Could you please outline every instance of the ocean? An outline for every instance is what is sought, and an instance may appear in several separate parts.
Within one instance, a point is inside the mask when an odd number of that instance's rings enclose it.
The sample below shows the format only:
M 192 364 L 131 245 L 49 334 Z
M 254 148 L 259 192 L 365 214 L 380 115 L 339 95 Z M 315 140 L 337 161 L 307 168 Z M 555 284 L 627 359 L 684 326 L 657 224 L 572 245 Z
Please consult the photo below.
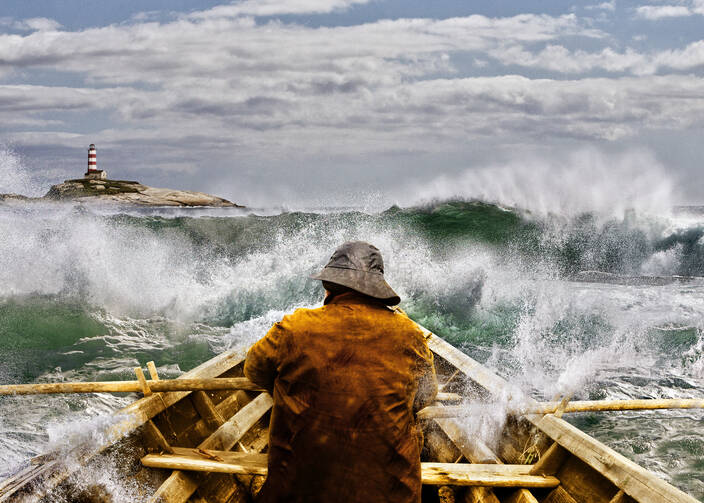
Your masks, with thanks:
M 133 368 L 154 359 L 162 377 L 175 377 L 222 351 L 251 344 L 287 312 L 322 304 L 323 289 L 307 276 L 323 266 L 336 246 L 349 239 L 368 241 L 380 248 L 385 259 L 387 279 L 403 299 L 401 306 L 413 318 L 540 400 L 573 393 L 573 399 L 704 397 L 704 207 L 673 208 L 654 213 L 633 209 L 607 214 L 592 212 L 535 212 L 477 200 L 443 200 L 379 210 L 324 208 L 303 211 L 94 207 L 78 204 L 13 203 L 0 206 L 0 383 L 133 379 Z M 704 411 L 605 412 L 565 416 L 570 422 L 694 496 L 704 499 Z M 100 429 L 109 413 L 134 400 L 136 395 L 85 395 L 0 397 L 0 475 L 10 473 L 35 455 L 85 439 Z

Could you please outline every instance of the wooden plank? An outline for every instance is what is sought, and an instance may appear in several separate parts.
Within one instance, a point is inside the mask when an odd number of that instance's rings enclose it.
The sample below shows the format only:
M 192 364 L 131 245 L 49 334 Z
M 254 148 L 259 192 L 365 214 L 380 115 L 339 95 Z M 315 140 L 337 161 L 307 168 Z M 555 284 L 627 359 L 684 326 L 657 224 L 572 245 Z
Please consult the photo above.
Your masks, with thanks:
M 207 450 L 230 450 L 242 437 L 271 407 L 273 402 L 269 394 L 262 393 L 239 411 L 197 447 Z M 152 502 L 185 503 L 198 487 L 199 482 L 192 477 L 179 471 L 174 471 L 168 479 L 163 483 L 150 500 Z
M 142 458 L 142 465 L 149 467 L 176 470 L 239 474 L 262 475 L 267 475 L 267 454 L 208 450 L 213 455 L 223 460 L 221 461 L 207 458 L 196 453 L 194 449 L 176 447 L 173 454 L 150 454 Z
M 695 499 L 671 485 L 559 418 L 549 415 L 541 416 L 529 415 L 525 418 L 563 447 L 595 469 L 627 494 L 640 503 L 698 503 Z M 506 381 L 434 334 L 430 333 L 426 339 L 431 350 L 461 370 L 471 379 L 491 393 L 498 396 L 524 396 Z M 527 403 L 538 403 L 526 396 Z
M 203 391 L 197 391 L 192 394 L 191 399 L 195 408 L 200 416 L 205 422 L 206 425 L 211 431 L 216 429 L 226 421 L 219 413 L 208 395 Z
M 452 419 L 439 419 L 435 421 L 465 457 L 473 463 L 496 464 L 502 462 L 491 449 L 478 438 L 469 436 L 456 420 Z
M 502 465 L 490 464 L 486 465 L 458 463 L 421 463 L 423 484 L 434 485 L 478 486 L 491 487 L 524 487 L 547 488 L 556 487 L 560 483 L 557 478 L 550 476 L 538 476 L 526 474 L 531 467 L 527 465 Z
M 151 396 L 140 399 L 117 412 L 118 417 L 123 416 L 126 418 L 109 429 L 105 447 L 109 446 L 118 438 L 133 431 L 147 421 L 190 394 L 189 391 L 183 392 L 157 393 Z M 217 377 L 245 360 L 246 351 L 240 350 L 233 350 L 218 355 L 181 376 L 179 379 L 206 378 Z
M 557 474 L 563 488 L 567 492 L 575 499 L 582 503 L 609 503 L 613 496 L 618 492 L 618 488 L 594 469 L 575 456 L 570 456 L 559 470 Z
M 55 386 L 53 383 L 48 386 L 41 385 L 37 386 L 29 385 L 18 385 L 17 388 L 25 386 L 28 390 L 35 389 L 35 391 L 29 391 L 29 393 L 61 393 L 65 392 L 76 393 L 82 392 L 74 389 L 84 387 L 91 392 L 113 391 L 105 384 L 116 384 L 114 383 L 106 383 L 56 383 L 67 387 L 71 391 L 60 391 L 64 386 Z M 138 379 L 139 386 L 144 396 L 150 396 L 152 392 L 141 367 L 135 367 L 134 370 Z M 100 385 L 96 391 L 91 390 L 96 385 Z M 120 387 L 116 386 L 115 391 L 120 392 Z M 118 383 L 121 385 L 125 385 L 129 383 Z M 7 390 L 0 390 L 1 394 Z M 26 394 L 19 392 L 14 392 L 17 394 Z M 127 391 L 140 391 L 131 389 Z M 40 392 L 39 387 L 43 388 Z
M 465 493 L 463 501 L 465 503 L 500 503 L 500 502 L 494 493 L 492 489 L 485 487 L 469 487 Z
M 577 428 L 561 419 L 548 415 L 542 417 L 528 416 L 529 420 L 563 447 L 577 456 L 637 501 L 641 503 L 697 503 L 697 500 L 681 491 L 628 459 L 602 444 Z
M 145 423 L 144 428 L 144 432 L 147 437 L 163 452 L 169 453 L 173 453 L 173 450 L 159 429 L 151 419 Z
M 245 503 L 250 501 L 252 482 L 253 478 L 265 478 L 257 475 L 224 474 L 212 473 L 206 476 L 198 488 L 197 493 L 206 497 L 213 503 Z M 268 433 L 267 429 L 269 422 L 265 415 L 238 441 L 232 450 L 244 452 L 262 452 L 268 443 Z
M 505 503 L 538 503 L 538 501 L 528 490 L 524 489 L 519 489 L 511 494 Z
M 91 446 L 91 450 L 86 454 L 75 454 L 76 463 L 71 463 L 70 468 L 66 464 L 55 461 L 44 462 L 41 455 L 35 458 L 42 465 L 33 467 L 22 479 L 22 483 L 15 483 L 2 494 L 3 498 L 9 498 L 31 481 L 41 480 L 41 486 L 45 491 L 49 491 L 65 480 L 75 469 L 85 464 L 95 456 L 111 446 L 121 438 L 131 433 L 158 414 L 188 396 L 191 392 L 174 392 L 170 393 L 157 393 L 139 400 L 114 413 L 115 417 L 123 418 L 116 424 L 108 428 L 103 437 L 104 441 L 101 445 Z M 245 360 L 246 350 L 238 349 L 221 353 L 184 374 L 180 378 L 188 379 L 193 378 L 209 378 L 216 377 L 230 371 Z
M 562 486 L 558 486 L 558 487 L 551 491 L 542 503 L 577 503 L 577 502 Z
M 425 446 L 428 450 L 428 457 L 434 461 L 448 463 L 452 463 L 462 455 L 461 453 L 450 439 L 437 427 L 427 429 L 424 433 Z
M 427 463 L 421 463 L 423 484 L 430 485 L 475 486 L 494 487 L 530 487 L 549 488 L 559 486 L 559 481 L 556 477 L 529 475 L 531 465 L 487 465 L 460 463 Z M 209 472 L 265 475 L 267 467 L 267 455 L 256 453 L 241 453 L 213 450 L 207 452 L 223 461 L 211 459 L 198 454 L 192 449 L 174 448 L 175 454 L 150 454 L 141 459 L 145 466 L 157 468 Z
M 620 490 L 610 501 L 609 503 L 634 503 L 633 499 L 627 495 L 625 493 L 623 490 Z
M 453 419 L 436 419 L 435 421 L 460 451 L 466 459 L 473 463 L 494 464 L 503 464 L 500 458 L 487 446 L 479 439 L 474 437 L 470 437 L 462 427 Z M 464 494 L 463 501 L 466 503 L 500 503 L 498 499 L 494 493 L 493 489 L 485 487 L 469 487 Z
M 448 486 L 440 486 L 438 489 L 438 499 L 439 503 L 455 503 L 456 499 L 455 488 Z
M 207 475 L 204 481 L 198 488 L 197 494 L 199 494 L 210 503 L 246 503 L 251 501 L 249 494 L 248 485 L 240 484 L 234 474 L 224 474 L 212 473 Z
M 525 395 L 520 389 L 514 387 L 505 380 L 497 375 L 433 333 L 421 326 L 421 328 L 428 333 L 426 340 L 431 351 L 435 352 L 469 377 L 476 383 L 491 393 L 508 392 L 515 391 L 515 398 Z
M 460 401 L 464 398 L 462 396 L 456 393 L 444 392 L 438 392 L 435 398 L 435 400 L 442 402 L 449 401 Z
M 233 393 L 228 397 L 217 404 L 216 408 L 220 416 L 227 420 L 234 414 L 242 407 L 251 401 L 250 395 L 246 392 L 241 390 Z M 184 430 L 180 434 L 189 438 L 198 438 L 198 441 L 189 443 L 181 443 L 181 445 L 196 445 L 209 436 L 213 431 L 202 418 L 195 421 Z
M 554 475 L 570 454 L 557 443 L 555 441 L 542 456 L 539 461 L 535 463 L 531 473 L 538 475 Z

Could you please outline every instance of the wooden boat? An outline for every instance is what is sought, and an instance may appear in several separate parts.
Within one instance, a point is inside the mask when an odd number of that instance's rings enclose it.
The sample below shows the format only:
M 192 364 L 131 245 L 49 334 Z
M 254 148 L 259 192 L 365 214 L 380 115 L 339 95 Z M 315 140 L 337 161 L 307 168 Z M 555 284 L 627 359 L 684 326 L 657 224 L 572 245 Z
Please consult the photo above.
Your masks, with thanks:
M 243 390 L 156 393 L 138 400 L 115 415 L 115 421 L 102 445 L 80 446 L 67 455 L 55 453 L 35 458 L 31 464 L 0 483 L 0 502 L 51 501 L 113 501 L 99 478 L 84 476 L 90 470 L 101 472 L 109 465 L 111 481 L 131 492 L 133 501 L 212 503 L 250 502 L 265 478 L 268 416 L 273 401 L 267 393 Z M 497 445 L 488 445 L 466 433 L 456 418 L 430 419 L 425 426 L 425 447 L 422 461 L 423 501 L 478 503 L 696 503 L 693 498 L 553 414 L 508 417 Z M 435 355 L 438 377 L 444 392 L 478 398 L 505 397 L 512 392 L 509 383 L 429 331 L 426 340 Z M 241 377 L 245 352 L 231 351 L 217 356 L 181 377 L 185 378 Z

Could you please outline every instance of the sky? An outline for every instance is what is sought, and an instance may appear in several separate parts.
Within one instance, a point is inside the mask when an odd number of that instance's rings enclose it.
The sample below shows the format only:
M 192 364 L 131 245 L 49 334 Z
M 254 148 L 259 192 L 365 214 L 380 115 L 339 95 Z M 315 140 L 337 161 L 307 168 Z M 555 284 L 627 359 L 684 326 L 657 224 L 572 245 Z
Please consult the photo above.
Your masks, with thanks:
M 607 2 L 452 0 L 245 0 L 231 3 L 213 0 L 3 0 L 0 4 L 0 147 L 33 179 L 38 193 L 63 180 L 83 176 L 89 143 L 97 144 L 98 165 L 114 179 L 135 179 L 152 186 L 206 191 L 251 206 L 412 204 L 431 199 L 480 197 L 510 204 L 553 195 L 557 205 L 580 199 L 593 204 L 606 192 L 617 198 L 665 199 L 672 204 L 704 204 L 704 0 L 612 0 Z

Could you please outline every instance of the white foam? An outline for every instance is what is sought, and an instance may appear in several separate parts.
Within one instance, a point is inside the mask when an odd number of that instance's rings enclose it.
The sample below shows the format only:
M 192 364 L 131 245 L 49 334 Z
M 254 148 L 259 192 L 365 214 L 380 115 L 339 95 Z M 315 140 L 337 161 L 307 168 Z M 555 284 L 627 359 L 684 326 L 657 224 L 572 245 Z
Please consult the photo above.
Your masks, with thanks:
M 656 215 L 668 215 L 676 196 L 673 182 L 665 169 L 650 152 L 643 150 L 632 150 L 617 154 L 610 154 L 594 148 L 582 148 L 565 157 L 556 156 L 549 158 L 530 156 L 499 164 L 469 169 L 458 175 L 442 175 L 429 182 L 418 183 L 410 182 L 395 194 L 398 202 L 408 207 L 429 201 L 455 199 L 473 199 L 506 205 L 530 211 L 539 215 L 553 214 L 567 216 L 588 212 L 609 216 L 623 217 L 625 211 L 631 209 Z

